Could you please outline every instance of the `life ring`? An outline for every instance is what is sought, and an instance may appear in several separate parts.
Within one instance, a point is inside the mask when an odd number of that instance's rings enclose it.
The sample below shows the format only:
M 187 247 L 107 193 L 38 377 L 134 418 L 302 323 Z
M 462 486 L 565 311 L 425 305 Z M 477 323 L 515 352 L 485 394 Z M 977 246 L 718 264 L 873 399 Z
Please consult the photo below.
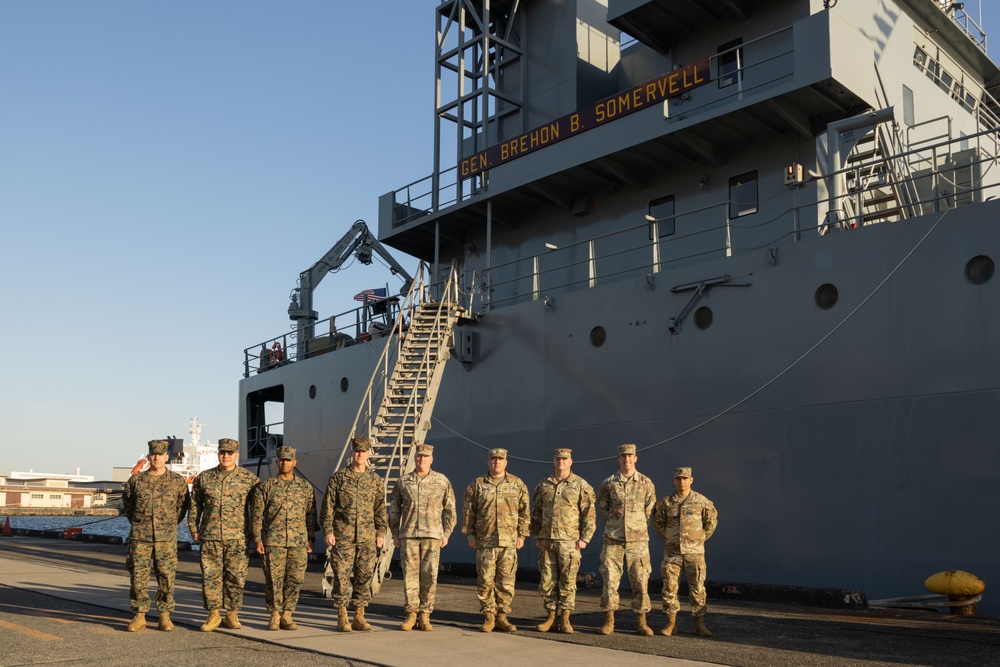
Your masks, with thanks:
M 282 361 L 282 347 L 279 341 L 275 341 L 272 346 L 270 351 L 269 358 L 269 363 L 272 368 L 278 365 L 278 363 Z

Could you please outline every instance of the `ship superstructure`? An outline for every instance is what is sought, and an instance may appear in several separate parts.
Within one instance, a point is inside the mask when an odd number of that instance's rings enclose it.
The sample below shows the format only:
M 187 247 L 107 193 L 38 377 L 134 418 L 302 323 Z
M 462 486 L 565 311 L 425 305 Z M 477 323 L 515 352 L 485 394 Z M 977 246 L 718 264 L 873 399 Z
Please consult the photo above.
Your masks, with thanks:
M 437 4 L 435 150 L 432 175 L 380 198 L 380 242 L 418 257 L 431 267 L 427 293 L 409 303 L 445 301 L 444 280 L 456 275 L 462 317 L 450 324 L 451 350 L 435 396 L 433 417 L 413 425 L 436 448 L 434 466 L 461 488 L 483 469 L 489 447 L 508 448 L 511 471 L 532 484 L 550 471 L 553 447 L 572 447 L 576 472 L 595 484 L 615 471 L 615 445 L 637 442 L 640 468 L 667 494 L 674 466 L 693 465 L 697 488 L 719 507 L 721 527 L 708 546 L 711 580 L 858 589 L 875 598 L 919 593 L 924 577 L 944 569 L 966 569 L 989 581 L 1000 579 L 995 523 L 1000 502 L 1000 288 L 994 274 L 1000 243 L 997 169 L 1000 69 L 985 55 L 986 35 L 959 4 L 926 0 L 694 0 L 444 1 Z M 378 425 L 378 402 L 373 364 L 394 342 L 412 312 L 386 303 L 382 310 L 392 334 L 372 337 L 369 306 L 340 314 L 293 338 L 281 337 L 248 347 L 241 386 L 240 425 L 247 463 L 266 463 L 279 439 L 299 448 L 300 468 L 319 487 L 339 464 L 349 434 Z M 454 540 L 441 555 L 445 561 L 471 561 L 475 552 Z M 597 571 L 597 547 L 584 553 L 584 570 Z M 980 609 L 1000 612 L 987 598 Z

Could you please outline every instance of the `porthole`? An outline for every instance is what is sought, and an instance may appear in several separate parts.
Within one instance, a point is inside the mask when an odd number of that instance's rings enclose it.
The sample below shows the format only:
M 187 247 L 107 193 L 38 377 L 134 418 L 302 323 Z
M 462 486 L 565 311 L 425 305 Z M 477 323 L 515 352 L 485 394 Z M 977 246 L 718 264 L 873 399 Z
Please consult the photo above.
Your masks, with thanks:
M 831 284 L 823 284 L 816 290 L 815 297 L 816 302 L 819 307 L 824 310 L 830 309 L 836 305 L 839 296 L 837 288 Z
M 983 255 L 979 255 L 969 260 L 965 268 L 965 276 L 972 284 L 979 285 L 986 283 L 992 278 L 995 270 L 995 263 L 991 258 Z
M 310 385 L 308 393 L 310 399 L 315 399 L 316 395 L 316 389 L 315 385 Z
M 590 333 L 590 341 L 594 347 L 600 347 L 606 342 L 606 332 L 604 328 L 600 326 L 597 326 L 592 329 Z
M 343 393 L 345 393 L 348 391 L 349 383 L 348 379 L 345 377 L 343 377 L 340 382 L 340 388 Z
M 711 326 L 713 319 L 713 313 L 710 308 L 703 306 L 697 309 L 694 316 L 694 322 L 699 329 L 705 330 Z

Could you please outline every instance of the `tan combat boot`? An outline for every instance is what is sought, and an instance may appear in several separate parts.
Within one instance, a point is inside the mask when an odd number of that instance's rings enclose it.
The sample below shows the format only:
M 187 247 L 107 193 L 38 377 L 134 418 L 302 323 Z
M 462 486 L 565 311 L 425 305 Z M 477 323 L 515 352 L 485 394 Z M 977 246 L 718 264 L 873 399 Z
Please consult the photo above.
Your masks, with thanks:
M 416 613 L 412 612 L 408 612 L 403 622 L 400 626 L 400 630 L 405 631 L 411 631 L 416 623 Z
M 669 636 L 673 634 L 675 630 L 676 624 L 676 613 L 667 613 L 668 621 L 668 625 L 658 631 L 660 635 Z
M 646 612 L 637 612 L 637 634 L 644 636 L 651 636 L 654 634 L 652 629 L 648 625 L 646 619 Z
M 271 611 L 270 615 L 270 619 L 266 630 L 275 631 L 279 630 L 280 624 L 280 613 L 277 611 Z
M 230 610 L 226 612 L 225 617 L 221 623 L 222 627 L 230 629 L 239 629 L 242 627 L 238 617 L 238 610 Z
M 158 627 L 161 631 L 169 632 L 174 630 L 174 625 L 171 620 L 169 612 L 160 612 L 159 616 Z
M 433 627 L 430 622 L 430 612 L 419 612 L 417 621 L 418 625 L 418 629 L 422 631 L 432 631 Z
M 354 630 L 361 631 L 371 631 L 372 627 L 365 619 L 365 608 L 356 606 L 355 609 L 354 619 L 351 626 Z
M 286 609 L 281 615 L 279 623 L 279 627 L 284 630 L 294 631 L 299 628 L 292 618 L 292 611 Z
M 539 632 L 547 632 L 551 630 L 555 622 L 556 618 L 556 611 L 549 610 L 546 620 L 541 623 L 536 627 Z
M 500 632 L 509 633 L 516 632 L 517 628 L 507 620 L 506 614 L 502 613 L 498 613 L 496 617 L 495 626 Z
M 695 619 L 695 630 L 697 634 L 703 637 L 709 637 L 713 635 L 705 625 L 704 616 L 696 616 Z
M 340 632 L 351 632 L 351 627 L 349 620 L 348 610 L 346 606 L 338 607 L 337 620 L 337 630 Z
M 208 617 L 205 623 L 201 625 L 200 630 L 204 632 L 210 632 L 217 628 L 221 623 L 221 619 L 219 611 L 220 610 L 214 609 L 209 611 Z
M 610 610 L 605 610 L 605 620 L 598 632 L 602 635 L 609 635 L 614 633 L 614 611 Z
M 492 612 L 484 612 L 484 621 L 480 628 L 481 632 L 487 633 L 492 631 L 495 626 L 495 614 Z
M 570 610 L 560 610 L 559 615 L 559 632 L 566 634 L 573 634 L 574 630 L 570 622 Z
M 127 627 L 127 632 L 136 632 L 144 630 L 146 627 L 146 620 L 144 612 L 136 612 L 133 618 Z

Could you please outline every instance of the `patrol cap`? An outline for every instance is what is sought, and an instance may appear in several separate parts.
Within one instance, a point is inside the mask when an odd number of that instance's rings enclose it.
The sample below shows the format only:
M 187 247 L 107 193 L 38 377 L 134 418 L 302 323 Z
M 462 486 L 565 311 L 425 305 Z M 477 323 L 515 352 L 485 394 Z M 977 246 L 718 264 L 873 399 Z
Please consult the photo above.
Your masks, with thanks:
M 507 459 L 507 450 L 502 448 L 494 448 L 489 451 L 489 458 Z
M 621 455 L 631 454 L 634 455 L 637 453 L 635 444 L 622 444 L 618 446 L 618 454 Z
M 148 443 L 148 452 L 150 455 L 157 454 L 164 454 L 168 453 L 168 442 L 165 440 L 150 440 Z
M 365 452 L 371 450 L 371 439 L 366 437 L 354 437 L 352 440 L 352 450 L 358 452 Z
M 571 459 L 572 450 L 567 448 L 558 448 L 554 450 L 554 458 L 558 459 L 559 458 Z
M 674 478 L 689 478 L 693 477 L 691 467 L 679 467 L 674 469 Z
M 428 444 L 422 444 L 417 446 L 416 451 L 416 455 L 423 455 L 432 456 L 434 447 Z
M 220 438 L 218 445 L 218 452 L 237 452 L 239 449 L 239 442 L 236 440 L 228 438 Z
M 282 446 L 277 449 L 277 460 L 296 460 L 296 449 L 292 447 L 288 446 Z

